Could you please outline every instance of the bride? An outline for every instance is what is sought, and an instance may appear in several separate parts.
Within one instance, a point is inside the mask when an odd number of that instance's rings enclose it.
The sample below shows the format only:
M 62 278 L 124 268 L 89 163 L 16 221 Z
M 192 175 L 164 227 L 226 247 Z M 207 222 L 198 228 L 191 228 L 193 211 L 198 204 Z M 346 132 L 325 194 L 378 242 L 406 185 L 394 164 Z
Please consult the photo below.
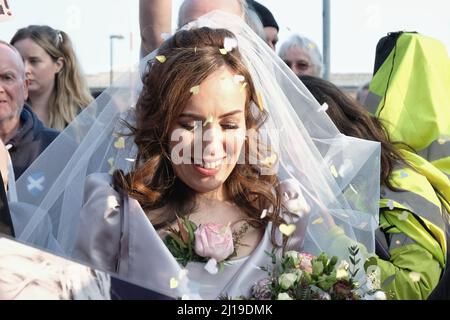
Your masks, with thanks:
M 213 299 L 222 296 L 249 296 L 250 287 L 266 273 L 260 268 L 271 265 L 271 249 L 306 251 L 317 254 L 322 251 L 345 258 L 349 245 L 357 241 L 366 255 L 374 251 L 374 231 L 377 226 L 377 203 L 379 159 L 379 144 L 342 136 L 325 114 L 326 106 L 319 106 L 301 83 L 264 43 L 239 18 L 220 12 L 213 12 L 191 23 L 164 42 L 158 50 L 147 57 L 142 90 L 134 106 L 137 86 L 129 76 L 113 86 L 76 119 L 17 183 L 19 199 L 14 208 L 13 222 L 19 239 L 40 245 L 64 255 L 74 257 L 95 267 L 117 273 L 125 279 L 174 297 Z M 176 235 L 189 243 L 189 256 L 180 251 L 184 247 L 175 241 Z M 194 224 L 195 237 L 190 239 L 186 230 Z

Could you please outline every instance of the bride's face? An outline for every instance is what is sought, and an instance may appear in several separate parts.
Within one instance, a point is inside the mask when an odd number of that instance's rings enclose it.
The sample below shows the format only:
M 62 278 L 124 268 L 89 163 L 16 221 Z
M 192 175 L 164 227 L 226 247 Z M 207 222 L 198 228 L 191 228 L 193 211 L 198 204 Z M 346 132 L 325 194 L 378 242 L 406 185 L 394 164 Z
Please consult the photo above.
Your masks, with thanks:
M 173 125 L 170 144 L 172 163 L 175 173 L 184 183 L 194 190 L 200 193 L 205 193 L 218 190 L 229 176 L 236 165 L 244 143 L 246 130 L 245 117 L 246 90 L 243 90 L 243 81 L 241 76 L 233 74 L 229 68 L 223 67 L 213 73 L 197 86 L 191 88 L 192 95 L 184 109 Z

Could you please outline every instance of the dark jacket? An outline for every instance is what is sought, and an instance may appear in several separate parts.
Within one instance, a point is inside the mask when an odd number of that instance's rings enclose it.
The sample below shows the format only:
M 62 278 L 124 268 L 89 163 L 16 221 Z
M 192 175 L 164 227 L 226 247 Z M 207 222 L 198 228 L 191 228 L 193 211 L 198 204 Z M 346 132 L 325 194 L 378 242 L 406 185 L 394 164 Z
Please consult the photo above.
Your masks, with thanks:
M 6 145 L 11 145 L 9 150 L 14 170 L 16 181 L 21 175 L 32 163 L 51 142 L 56 138 L 59 133 L 58 131 L 45 127 L 43 123 L 38 119 L 29 106 L 24 105 L 20 118 L 20 126 L 15 136 L 8 141 Z

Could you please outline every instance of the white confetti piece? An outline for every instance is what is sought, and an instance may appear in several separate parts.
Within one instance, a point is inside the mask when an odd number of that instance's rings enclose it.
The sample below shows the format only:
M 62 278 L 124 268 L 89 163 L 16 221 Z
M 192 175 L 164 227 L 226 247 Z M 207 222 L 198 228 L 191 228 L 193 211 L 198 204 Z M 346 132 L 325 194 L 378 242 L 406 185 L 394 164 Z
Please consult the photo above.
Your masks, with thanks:
M 206 263 L 204 268 L 208 273 L 213 274 L 217 274 L 218 272 L 218 266 L 217 262 L 214 258 L 210 258 L 212 259 L 209 259 L 207 263 Z

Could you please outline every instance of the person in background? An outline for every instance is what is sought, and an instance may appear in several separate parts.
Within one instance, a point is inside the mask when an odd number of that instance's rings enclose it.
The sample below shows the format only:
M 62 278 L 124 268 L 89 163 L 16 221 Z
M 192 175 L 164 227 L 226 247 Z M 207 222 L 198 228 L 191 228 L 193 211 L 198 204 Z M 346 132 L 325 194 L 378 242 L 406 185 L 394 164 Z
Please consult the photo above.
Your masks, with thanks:
M 395 140 L 404 142 L 411 147 L 419 154 L 450 177 L 450 119 L 449 115 L 450 105 L 450 62 L 447 48 L 441 41 L 415 32 L 392 32 L 379 40 L 376 49 L 373 77 L 370 83 L 367 97 L 363 104 L 367 110 L 385 123 L 387 132 Z
M 171 34 L 171 30 L 172 0 L 140 0 L 139 4 L 141 43 L 141 57 L 144 57 L 151 52 L 159 47 L 162 43 L 164 39 L 163 34 Z M 178 17 L 178 28 L 213 10 L 221 10 L 236 15 L 249 22 L 249 26 L 253 24 L 254 19 L 248 19 L 247 14 L 248 9 L 246 0 L 185 0 L 179 8 Z M 254 31 L 259 34 L 258 30 Z
M 323 63 L 322 56 L 318 47 L 313 41 L 305 37 L 296 34 L 292 36 L 280 46 L 279 55 L 284 62 L 288 65 L 297 76 L 304 75 L 308 75 L 318 77 L 323 77 Z
M 29 83 L 29 93 L 28 102 L 41 121 L 47 126 L 61 131 L 75 118 L 78 113 L 92 101 L 88 88 L 82 74 L 70 39 L 66 33 L 47 26 L 30 25 L 17 31 L 9 43 L 16 47 L 25 61 L 27 79 Z
M 250 10 L 253 9 L 259 17 L 261 21 L 264 28 L 266 43 L 275 51 L 276 49 L 276 45 L 278 41 L 278 37 L 279 27 L 272 13 L 264 6 L 256 1 L 252 0 L 247 0 L 247 3 Z
M 359 87 L 356 93 L 356 100 L 358 101 L 359 105 L 360 103 L 363 107 L 369 92 L 369 87 L 370 81 L 363 84 L 363 85 Z
M 391 142 L 381 121 L 373 116 L 355 101 L 330 82 L 316 77 L 300 76 L 302 81 L 319 103 L 328 105 L 327 113 L 338 128 L 344 135 L 381 142 L 381 172 L 380 227 L 376 239 L 378 257 L 372 258 L 370 264 L 375 264 L 381 269 L 381 280 L 384 290 L 391 293 L 393 299 L 426 299 L 437 286 L 446 264 L 446 230 L 448 223 L 450 192 L 450 182 L 446 175 L 424 159 L 414 153 L 397 148 L 396 144 Z
M 16 180 L 50 143 L 55 139 L 58 134 L 56 130 L 49 129 L 42 123 L 25 102 L 28 96 L 28 82 L 25 75 L 25 66 L 19 52 L 11 45 L 6 42 L 0 40 L 0 139 L 5 142 L 6 147 L 9 151 L 11 158 Z

